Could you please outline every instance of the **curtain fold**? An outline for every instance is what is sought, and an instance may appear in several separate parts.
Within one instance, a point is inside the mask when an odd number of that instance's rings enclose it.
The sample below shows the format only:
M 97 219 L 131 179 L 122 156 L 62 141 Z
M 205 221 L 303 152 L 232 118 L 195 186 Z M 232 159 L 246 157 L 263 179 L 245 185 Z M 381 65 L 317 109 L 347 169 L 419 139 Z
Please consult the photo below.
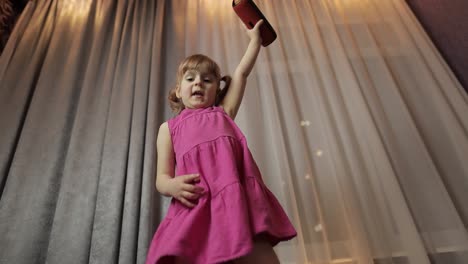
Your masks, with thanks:
M 245 134 L 266 183 L 282 204 L 298 231 L 298 237 L 275 247 L 282 263 L 358 263 L 459 264 L 468 262 L 468 207 L 466 203 L 468 186 L 468 115 L 468 97 L 403 0 L 296 0 L 292 1 L 255 1 L 277 31 L 278 39 L 262 50 L 252 73 L 236 121 Z M 172 116 L 166 99 L 168 91 L 174 86 L 177 66 L 185 57 L 197 53 L 206 54 L 219 63 L 223 74 L 232 74 L 249 42 L 243 26 L 232 10 L 231 1 L 200 0 L 196 1 L 175 0 L 83 1 L 50 0 L 28 2 L 0 58 L 0 263 L 144 263 L 149 242 L 170 201 L 155 191 L 155 142 L 159 125 Z
M 164 1 L 33 1 L 28 3 L 0 59 L 1 137 L 2 194 L 0 203 L 1 263 L 144 263 L 147 247 L 156 224 L 153 204 L 159 199 L 154 193 L 154 136 L 158 115 L 157 89 L 161 51 L 162 21 L 164 14 Z

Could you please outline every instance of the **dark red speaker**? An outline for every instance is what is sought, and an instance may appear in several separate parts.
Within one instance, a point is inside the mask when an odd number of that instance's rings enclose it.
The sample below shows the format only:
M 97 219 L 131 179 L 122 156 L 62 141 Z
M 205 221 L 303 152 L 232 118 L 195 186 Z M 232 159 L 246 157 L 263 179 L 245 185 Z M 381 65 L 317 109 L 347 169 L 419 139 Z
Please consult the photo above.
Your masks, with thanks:
M 263 18 L 263 23 L 260 27 L 260 33 L 262 40 L 262 46 L 266 47 L 270 44 L 277 38 L 277 34 L 271 25 L 265 17 L 252 0 L 233 0 L 232 5 L 235 12 L 243 22 L 247 28 L 252 29 L 259 20 Z

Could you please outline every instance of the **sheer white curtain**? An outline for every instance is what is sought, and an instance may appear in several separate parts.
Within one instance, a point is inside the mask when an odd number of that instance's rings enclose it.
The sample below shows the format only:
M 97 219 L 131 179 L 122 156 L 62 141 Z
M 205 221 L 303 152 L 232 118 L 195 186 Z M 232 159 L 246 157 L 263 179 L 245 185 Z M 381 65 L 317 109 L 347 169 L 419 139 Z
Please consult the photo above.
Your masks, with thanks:
M 277 196 L 293 221 L 299 233 L 298 238 L 276 247 L 283 263 L 464 263 L 468 262 L 468 239 L 466 226 L 468 222 L 468 166 L 466 159 L 468 155 L 468 100 L 467 96 L 418 23 L 403 0 L 320 0 L 264 1 L 257 0 L 257 4 L 277 31 L 278 39 L 270 46 L 262 50 L 254 70 L 249 78 L 245 98 L 236 122 L 241 126 L 268 185 Z M 165 23 L 165 90 L 173 85 L 177 62 L 194 53 L 204 53 L 219 62 L 224 74 L 232 73 L 249 42 L 240 22 L 231 9 L 231 1 L 200 0 L 196 1 L 174 0 L 169 3 Z

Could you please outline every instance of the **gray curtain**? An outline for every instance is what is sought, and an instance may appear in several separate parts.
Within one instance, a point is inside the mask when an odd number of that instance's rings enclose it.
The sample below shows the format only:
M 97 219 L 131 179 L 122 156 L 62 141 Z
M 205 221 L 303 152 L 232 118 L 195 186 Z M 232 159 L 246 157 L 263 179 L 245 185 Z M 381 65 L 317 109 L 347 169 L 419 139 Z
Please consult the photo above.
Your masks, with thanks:
M 159 81 L 164 1 L 87 1 L 50 0 L 28 2 L 0 59 L 0 192 L 0 263 L 143 263 L 149 241 L 157 223 L 158 211 L 154 210 L 158 197 L 154 192 L 155 129 L 158 119 L 164 118 L 157 112 L 159 93 L 157 89 Z

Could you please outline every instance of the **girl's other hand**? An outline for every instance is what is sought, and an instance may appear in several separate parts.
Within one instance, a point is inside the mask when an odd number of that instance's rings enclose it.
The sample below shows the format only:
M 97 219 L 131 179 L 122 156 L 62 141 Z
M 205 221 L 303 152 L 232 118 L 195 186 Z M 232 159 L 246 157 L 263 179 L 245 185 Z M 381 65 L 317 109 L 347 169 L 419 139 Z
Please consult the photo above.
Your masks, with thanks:
M 250 39 L 252 40 L 261 41 L 260 28 L 260 27 L 263 23 L 264 22 L 263 19 L 260 19 L 251 30 L 247 30 L 247 33 Z
M 169 194 L 176 199 L 186 206 L 192 209 L 196 205 L 192 200 L 196 200 L 204 194 L 204 190 L 202 187 L 194 185 L 199 182 L 200 182 L 200 178 L 199 174 L 189 174 L 177 176 L 171 179 L 170 178 L 169 190 Z

